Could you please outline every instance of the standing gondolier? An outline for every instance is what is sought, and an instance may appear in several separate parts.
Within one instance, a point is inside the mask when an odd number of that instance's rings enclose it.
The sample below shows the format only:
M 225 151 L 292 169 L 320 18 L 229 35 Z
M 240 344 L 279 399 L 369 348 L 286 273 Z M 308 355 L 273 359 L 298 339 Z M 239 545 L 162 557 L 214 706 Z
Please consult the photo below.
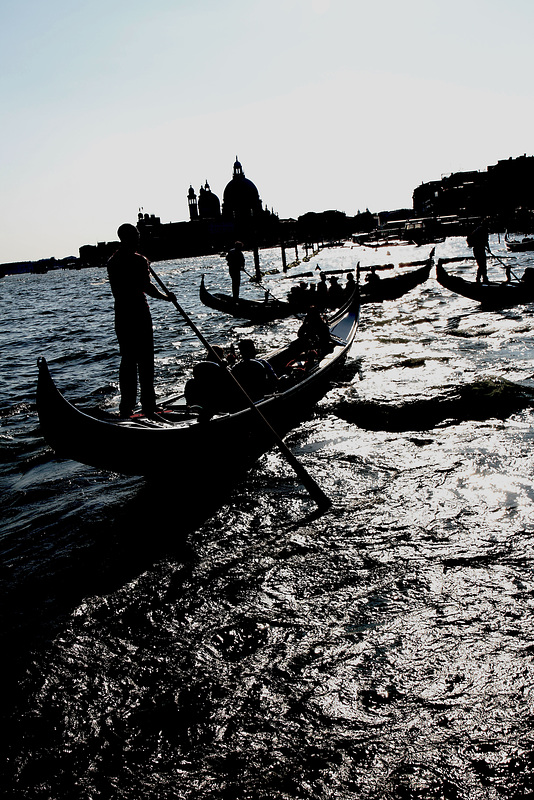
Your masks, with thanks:
M 245 266 L 245 259 L 243 253 L 243 243 L 239 241 L 236 241 L 233 248 L 228 252 L 227 257 L 228 268 L 232 283 L 232 294 L 234 302 L 237 302 L 239 298 L 241 275 L 241 271 L 243 271 Z
M 473 254 L 477 264 L 477 268 L 476 283 L 481 282 L 485 284 L 489 283 L 487 275 L 487 262 L 486 251 L 489 251 L 488 229 L 485 221 L 481 221 L 483 222 L 471 232 L 467 238 L 467 245 L 473 249 Z
M 119 227 L 117 233 L 121 243 L 116 252 L 112 255 L 107 264 L 109 280 L 115 303 L 115 329 L 120 349 L 121 360 L 119 369 L 120 401 L 120 417 L 130 417 L 133 413 L 137 398 L 137 380 L 139 376 L 140 396 L 143 413 L 149 417 L 156 412 L 156 402 L 154 386 L 154 349 L 152 320 L 146 296 L 164 300 L 172 300 L 172 297 L 162 293 L 151 283 L 148 259 L 137 252 L 139 241 L 139 232 L 133 224 L 125 223 Z

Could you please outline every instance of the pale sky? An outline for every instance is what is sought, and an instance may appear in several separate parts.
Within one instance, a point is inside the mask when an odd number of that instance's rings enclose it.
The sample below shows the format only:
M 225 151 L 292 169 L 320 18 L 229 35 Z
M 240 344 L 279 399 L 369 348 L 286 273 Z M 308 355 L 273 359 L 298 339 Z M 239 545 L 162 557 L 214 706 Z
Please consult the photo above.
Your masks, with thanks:
M 534 2 L 528 0 L 179 0 L 0 0 L 1 173 L 0 178 L 0 262 L 78 254 L 79 245 L 115 239 L 119 223 L 136 220 L 139 206 L 166 222 L 188 220 L 187 191 L 191 183 L 197 192 L 206 179 L 221 200 L 237 154 L 247 177 L 256 184 L 263 202 L 283 218 L 332 208 L 354 215 L 359 210 L 379 211 L 411 206 L 414 187 L 450 172 L 485 168 L 499 160 L 534 153 L 534 97 L 533 80 Z

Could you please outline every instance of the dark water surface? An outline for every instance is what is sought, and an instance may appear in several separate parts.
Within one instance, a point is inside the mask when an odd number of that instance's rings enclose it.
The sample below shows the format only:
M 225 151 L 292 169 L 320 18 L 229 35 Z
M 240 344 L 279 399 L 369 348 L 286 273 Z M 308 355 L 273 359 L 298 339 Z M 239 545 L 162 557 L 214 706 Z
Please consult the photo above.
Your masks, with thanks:
M 110 294 L 103 269 L 1 279 L 0 443 L 2 625 L 4 649 L 3 726 L 7 739 L 1 777 L 5 797 L 64 800 L 94 798 L 240 798 L 374 798 L 533 798 L 534 736 L 534 616 L 533 473 L 534 321 L 532 305 L 491 312 L 442 288 L 433 278 L 398 301 L 363 308 L 358 336 L 347 365 L 313 414 L 286 438 L 292 450 L 335 502 L 332 511 L 314 520 L 314 505 L 277 450 L 266 454 L 240 483 L 224 494 L 198 477 L 198 492 L 184 496 L 172 479 L 172 465 L 181 453 L 169 453 L 169 481 L 152 484 L 56 459 L 40 436 L 35 408 L 36 358 L 45 355 L 60 389 L 78 404 L 116 410 L 118 359 Z M 250 334 L 263 351 L 285 341 L 299 323 L 291 319 L 256 329 L 199 305 L 198 285 L 203 272 L 211 289 L 229 290 L 223 259 L 217 256 L 154 265 L 211 342 L 226 344 Z M 151 302 L 157 349 L 157 384 L 160 397 L 182 386 L 203 349 L 170 304 Z M 400 247 L 374 251 L 348 246 L 324 251 L 291 271 L 349 268 L 363 264 L 423 259 L 430 248 Z M 463 239 L 450 239 L 437 247 L 437 256 L 469 255 Z M 275 274 L 264 279 L 281 298 L 292 283 Z M 281 267 L 278 251 L 261 252 L 262 268 Z M 518 275 L 534 258 L 526 252 L 510 260 Z M 474 277 L 473 261 L 451 265 L 451 271 Z M 494 237 L 491 249 L 504 258 L 504 246 Z M 495 261 L 489 276 L 500 280 L 503 270 Z

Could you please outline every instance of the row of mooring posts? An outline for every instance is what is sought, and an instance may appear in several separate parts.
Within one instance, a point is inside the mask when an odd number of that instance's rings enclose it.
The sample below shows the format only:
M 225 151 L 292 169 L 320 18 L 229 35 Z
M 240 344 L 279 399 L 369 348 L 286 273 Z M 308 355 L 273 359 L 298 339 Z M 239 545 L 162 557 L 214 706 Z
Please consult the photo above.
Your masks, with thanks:
M 287 243 L 281 240 L 280 244 L 281 248 L 282 265 L 283 273 L 287 272 L 288 268 L 286 250 L 287 247 L 294 247 L 295 253 L 295 261 L 292 263 L 299 263 L 299 256 L 298 241 Z M 260 281 L 262 276 L 260 267 L 259 250 L 257 243 L 253 247 L 253 252 L 255 272 L 255 276 L 258 281 Z M 305 258 L 307 258 L 310 250 L 312 254 L 320 248 L 319 241 L 317 244 L 306 242 L 303 245 L 305 252 Z
M 288 243 L 281 241 L 281 251 L 283 272 L 287 272 L 288 267 L 286 253 L 286 246 L 294 247 L 295 253 L 295 263 L 299 263 L 299 257 L 298 242 Z M 308 259 L 310 250 L 312 254 L 319 251 L 320 245 L 318 241 L 317 244 L 306 242 L 303 245 L 305 252 L 305 258 Z

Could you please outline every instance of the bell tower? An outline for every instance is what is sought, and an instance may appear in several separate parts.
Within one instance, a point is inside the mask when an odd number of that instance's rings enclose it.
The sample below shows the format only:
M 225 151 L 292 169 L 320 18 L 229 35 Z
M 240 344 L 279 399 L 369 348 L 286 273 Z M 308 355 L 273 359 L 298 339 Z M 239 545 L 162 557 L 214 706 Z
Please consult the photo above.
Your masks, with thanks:
M 198 219 L 198 214 L 197 197 L 193 188 L 191 184 L 188 193 L 188 202 L 190 217 L 191 222 Z

